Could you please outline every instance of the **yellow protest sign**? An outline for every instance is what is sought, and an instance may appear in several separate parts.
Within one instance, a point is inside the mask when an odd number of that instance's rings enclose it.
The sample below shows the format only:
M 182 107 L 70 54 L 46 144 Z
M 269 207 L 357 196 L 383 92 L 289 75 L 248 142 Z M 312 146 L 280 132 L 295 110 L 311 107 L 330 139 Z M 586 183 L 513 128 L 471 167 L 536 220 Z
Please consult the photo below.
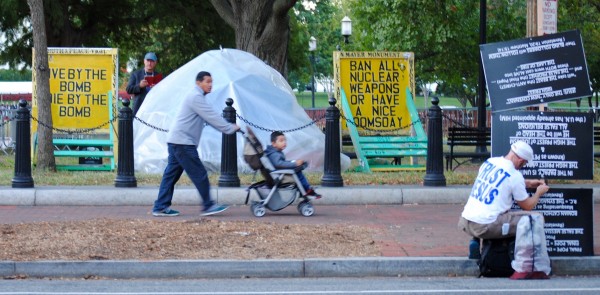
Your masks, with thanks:
M 50 71 L 50 90 L 52 97 L 52 118 L 54 128 L 63 129 L 80 129 L 99 128 L 99 130 L 109 130 L 111 126 L 105 123 L 111 120 L 110 115 L 112 104 L 109 100 L 109 91 L 113 98 L 117 96 L 118 82 L 117 65 L 118 60 L 117 49 L 109 48 L 48 48 L 48 60 Z M 37 117 L 37 99 L 33 99 L 32 110 L 33 115 Z
M 358 130 L 379 131 L 390 131 L 395 130 L 402 134 L 410 133 L 411 118 L 406 103 L 406 92 L 407 86 L 414 94 L 414 54 L 407 52 L 350 52 L 336 51 L 334 55 L 334 78 L 336 99 L 340 102 L 341 97 L 340 92 L 342 88 L 346 95 L 352 113 L 352 117 Z

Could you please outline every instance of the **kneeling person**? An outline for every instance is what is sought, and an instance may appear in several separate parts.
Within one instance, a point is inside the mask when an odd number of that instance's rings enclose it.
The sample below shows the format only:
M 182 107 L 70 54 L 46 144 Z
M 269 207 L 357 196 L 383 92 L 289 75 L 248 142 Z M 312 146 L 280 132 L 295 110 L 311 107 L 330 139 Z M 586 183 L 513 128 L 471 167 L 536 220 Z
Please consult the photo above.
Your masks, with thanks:
M 476 259 L 480 258 L 479 239 L 498 239 L 510 237 L 515 237 L 518 221 L 525 215 L 541 214 L 537 212 L 532 212 L 539 200 L 549 189 L 543 180 L 525 180 L 523 176 L 519 170 L 534 158 L 532 149 L 526 142 L 518 141 L 511 145 L 510 151 L 504 156 L 490 158 L 481 165 L 476 180 L 460 218 L 458 225 L 459 229 L 473 237 L 469 249 L 469 258 Z M 525 188 L 536 188 L 536 192 L 530 198 Z M 514 200 L 522 210 L 510 211 Z

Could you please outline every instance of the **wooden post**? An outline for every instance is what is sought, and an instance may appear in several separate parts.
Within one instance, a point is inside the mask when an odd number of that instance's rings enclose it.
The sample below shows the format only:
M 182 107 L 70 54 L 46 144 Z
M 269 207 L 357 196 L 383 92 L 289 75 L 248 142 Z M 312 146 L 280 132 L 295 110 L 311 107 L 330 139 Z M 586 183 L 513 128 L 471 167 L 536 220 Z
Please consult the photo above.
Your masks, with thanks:
M 537 36 L 537 1 L 539 0 L 527 0 L 527 8 L 526 37 L 533 37 Z

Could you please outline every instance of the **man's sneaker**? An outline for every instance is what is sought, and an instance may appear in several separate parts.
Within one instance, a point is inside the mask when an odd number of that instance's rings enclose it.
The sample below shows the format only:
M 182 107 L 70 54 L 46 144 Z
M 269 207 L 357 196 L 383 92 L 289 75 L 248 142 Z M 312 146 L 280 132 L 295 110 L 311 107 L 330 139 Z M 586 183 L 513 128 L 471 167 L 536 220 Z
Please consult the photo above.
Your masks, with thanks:
M 309 188 L 304 196 L 309 198 L 312 199 L 320 199 L 322 196 L 315 191 L 313 190 L 315 189 Z
M 469 254 L 468 258 L 471 259 L 479 259 L 481 258 L 480 247 L 480 243 L 478 238 L 474 238 L 470 241 L 469 246 Z
M 213 204 L 210 208 L 207 209 L 202 211 L 200 215 L 202 216 L 206 216 L 216 214 L 224 211 L 230 207 L 226 205 Z
M 527 272 L 517 272 L 515 271 L 510 277 L 510 279 L 517 280 L 524 280 L 545 279 L 549 279 L 549 276 L 545 273 L 541 271 Z
M 181 213 L 180 212 L 169 208 L 167 208 L 162 211 L 153 211 L 152 214 L 153 216 L 160 217 L 170 217 L 177 216 Z

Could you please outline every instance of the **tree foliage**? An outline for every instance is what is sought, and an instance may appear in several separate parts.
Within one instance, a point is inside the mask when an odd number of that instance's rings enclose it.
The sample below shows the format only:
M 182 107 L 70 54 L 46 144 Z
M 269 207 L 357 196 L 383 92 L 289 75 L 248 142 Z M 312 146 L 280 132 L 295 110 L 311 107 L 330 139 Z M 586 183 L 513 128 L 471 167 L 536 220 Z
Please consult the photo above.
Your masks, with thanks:
M 167 74 L 203 52 L 221 46 L 238 48 L 252 53 L 283 73 L 294 87 L 301 87 L 309 82 L 312 73 L 308 49 L 308 40 L 312 35 L 318 40 L 316 70 L 316 78 L 325 81 L 332 76 L 332 53 L 341 41 L 339 30 L 341 18 L 347 14 L 353 21 L 353 34 L 350 45 L 344 45 L 344 50 L 362 50 L 411 51 L 415 53 L 416 79 L 421 86 L 436 81 L 445 94 L 459 97 L 465 105 L 475 103 L 477 94 L 479 49 L 479 1 L 441 0 L 262 0 L 258 1 L 226 0 L 197 1 L 189 0 L 157 1 L 123 0 L 44 0 L 48 46 L 85 47 L 117 47 L 122 68 L 126 65 L 136 68 L 142 65 L 142 55 L 148 51 L 155 51 L 159 57 L 158 70 Z M 592 84 L 595 91 L 600 90 L 599 32 L 600 0 L 560 0 L 559 5 L 559 31 L 578 29 L 582 32 Z M 0 11 L 11 11 L 0 15 L 0 30 L 7 41 L 0 43 L 0 64 L 8 63 L 13 68 L 31 66 L 32 31 L 29 9 L 25 0 L 1 0 Z M 487 0 L 487 42 L 505 41 L 524 37 L 526 30 L 526 0 Z
M 159 58 L 158 69 L 163 73 L 168 74 L 204 52 L 210 50 L 235 47 L 235 41 L 233 31 L 221 18 L 216 11 L 208 1 L 179 0 L 175 1 L 157 1 L 147 6 L 143 15 L 149 18 L 147 25 L 142 34 L 123 42 L 115 44 L 125 51 L 136 61 L 138 66 L 143 66 L 143 57 L 146 52 L 151 51 L 156 52 Z
M 236 48 L 249 52 L 265 62 L 285 76 L 287 76 L 287 69 L 288 47 L 290 36 L 290 18 L 288 12 L 296 5 L 297 0 L 257 0 L 253 1 L 237 0 L 211 0 L 211 2 L 221 17 L 228 25 L 234 29 L 235 33 Z
M 310 82 L 312 73 L 311 59 L 311 54 L 308 50 L 308 45 L 310 37 L 315 37 L 317 40 L 317 50 L 313 53 L 315 58 L 315 80 L 326 87 L 332 82 L 333 70 L 333 51 L 337 50 L 336 47 L 340 42 L 340 35 L 339 31 L 341 20 L 343 17 L 342 10 L 338 2 L 327 0 L 322 0 L 320 1 L 304 1 L 295 5 L 294 12 L 294 16 L 292 30 L 292 40 L 289 48 L 290 52 L 289 56 L 290 72 L 289 78 L 290 84 L 294 87 L 302 87 Z
M 596 92 L 595 104 L 592 104 L 591 97 L 589 101 L 590 106 L 598 106 L 598 93 L 600 90 L 600 24 L 598 20 L 600 17 L 600 1 L 596 0 L 591 1 L 575 0 L 564 0 L 559 2 L 558 27 L 559 31 L 564 31 L 577 29 L 581 31 L 592 89 L 595 94 Z
M 32 73 L 31 70 L 20 70 L 22 71 L 11 69 L 0 69 L 0 81 L 31 81 L 31 77 Z
M 168 74 L 204 51 L 218 48 L 220 44 L 227 48 L 235 46 L 232 31 L 224 22 L 209 2 L 188 0 L 166 1 L 115 0 L 94 0 L 90 1 L 68 0 L 45 0 L 44 7 L 47 40 L 49 47 L 110 47 L 119 48 L 119 59 L 123 67 L 131 60 L 134 68 L 142 65 L 143 54 L 148 51 L 156 52 L 160 60 L 158 67 L 164 73 Z M 0 15 L 0 30 L 4 33 L 6 41 L 0 48 L 0 63 L 8 63 L 11 68 L 31 66 L 32 30 L 28 6 L 23 1 L 17 0 L 1 0 L 0 11 L 10 11 L 15 13 L 4 13 Z
M 475 105 L 477 92 L 479 59 L 479 1 L 443 0 L 389 0 L 383 1 L 369 0 L 365 1 L 349 0 L 354 4 L 352 12 L 355 26 L 355 39 L 361 48 L 366 50 L 407 51 L 415 53 L 416 78 L 423 84 L 436 82 L 442 84 L 440 89 L 447 91 L 447 94 L 459 96 L 465 105 L 467 101 Z M 525 1 L 501 0 L 487 0 L 487 42 L 495 42 L 523 37 L 525 32 L 526 16 Z

